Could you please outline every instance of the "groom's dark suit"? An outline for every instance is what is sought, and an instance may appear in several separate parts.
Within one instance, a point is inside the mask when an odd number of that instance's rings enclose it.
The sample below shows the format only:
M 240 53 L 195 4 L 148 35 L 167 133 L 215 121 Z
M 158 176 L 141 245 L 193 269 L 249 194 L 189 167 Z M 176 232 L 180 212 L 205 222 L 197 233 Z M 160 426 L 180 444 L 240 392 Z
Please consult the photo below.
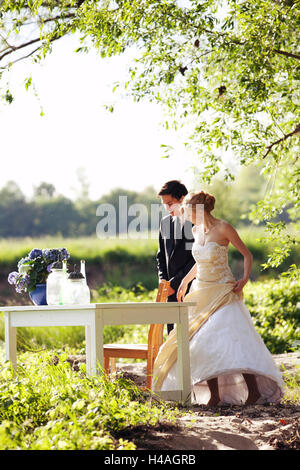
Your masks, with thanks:
M 192 232 L 193 223 L 186 221 L 182 226 L 178 218 L 174 218 L 170 215 L 168 215 L 161 220 L 159 235 L 159 248 L 157 254 L 157 263 L 159 280 L 164 279 L 170 281 L 170 285 L 176 292 L 168 297 L 168 302 L 177 302 L 177 290 L 182 280 L 194 265 L 195 261 L 191 252 L 192 244 L 194 240 Z M 173 325 L 168 324 L 168 332 L 170 332 L 173 327 Z M 190 285 L 189 283 L 187 292 L 189 291 Z

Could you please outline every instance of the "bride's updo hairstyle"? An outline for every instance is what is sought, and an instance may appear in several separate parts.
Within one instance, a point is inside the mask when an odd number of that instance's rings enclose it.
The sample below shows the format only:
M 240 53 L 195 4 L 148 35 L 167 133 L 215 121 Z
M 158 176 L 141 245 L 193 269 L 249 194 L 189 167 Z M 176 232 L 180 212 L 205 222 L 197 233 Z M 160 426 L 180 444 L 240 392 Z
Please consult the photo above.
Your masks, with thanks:
M 201 191 L 198 193 L 189 194 L 185 197 L 184 202 L 184 204 L 187 205 L 193 209 L 196 209 L 198 203 L 199 204 L 204 204 L 204 210 L 208 213 L 209 213 L 214 209 L 215 201 L 215 197 L 207 192 Z

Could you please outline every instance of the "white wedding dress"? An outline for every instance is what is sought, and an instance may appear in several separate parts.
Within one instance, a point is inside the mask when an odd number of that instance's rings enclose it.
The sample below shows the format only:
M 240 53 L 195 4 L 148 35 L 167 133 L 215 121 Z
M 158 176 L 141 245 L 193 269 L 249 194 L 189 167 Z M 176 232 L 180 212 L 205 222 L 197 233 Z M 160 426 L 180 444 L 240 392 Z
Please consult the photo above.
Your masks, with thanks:
M 212 241 L 203 245 L 195 241 L 192 250 L 197 266 L 197 275 L 191 286 L 190 293 L 186 295 L 184 301 L 197 301 L 197 306 L 189 313 L 190 323 L 202 316 L 204 311 L 212 312 L 190 336 L 190 349 L 192 396 L 192 403 L 206 404 L 210 398 L 210 393 L 207 383 L 208 379 L 218 377 L 218 384 L 221 403 L 242 404 L 248 399 L 248 389 L 243 376 L 243 372 L 255 375 L 261 398 L 258 402 L 277 402 L 283 397 L 284 383 L 281 375 L 271 355 L 254 326 L 249 312 L 242 298 L 242 294 L 238 295 L 231 291 L 235 281 L 228 263 L 228 248 Z M 177 373 L 177 355 L 174 363 L 167 366 L 170 355 L 170 347 L 168 343 L 172 342 L 172 338 L 168 339 L 161 347 L 154 366 L 154 376 L 162 374 L 160 386 L 153 388 L 159 390 L 178 390 Z M 177 341 L 174 329 L 169 336 L 173 333 L 173 343 Z

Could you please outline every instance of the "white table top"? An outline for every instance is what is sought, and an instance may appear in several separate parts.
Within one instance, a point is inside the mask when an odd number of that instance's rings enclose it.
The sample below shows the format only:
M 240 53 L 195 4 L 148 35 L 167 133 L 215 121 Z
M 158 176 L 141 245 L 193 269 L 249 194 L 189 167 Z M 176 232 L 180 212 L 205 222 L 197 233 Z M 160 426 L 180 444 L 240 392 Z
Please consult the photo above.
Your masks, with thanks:
M 126 308 L 134 309 L 135 308 L 157 308 L 158 306 L 167 309 L 177 306 L 189 307 L 197 305 L 195 302 L 123 302 L 107 303 L 93 303 L 82 305 L 50 305 L 14 306 L 10 306 L 0 307 L 0 312 L 26 311 L 57 310 L 82 310 L 98 308 L 100 309 L 119 308 L 125 309 Z

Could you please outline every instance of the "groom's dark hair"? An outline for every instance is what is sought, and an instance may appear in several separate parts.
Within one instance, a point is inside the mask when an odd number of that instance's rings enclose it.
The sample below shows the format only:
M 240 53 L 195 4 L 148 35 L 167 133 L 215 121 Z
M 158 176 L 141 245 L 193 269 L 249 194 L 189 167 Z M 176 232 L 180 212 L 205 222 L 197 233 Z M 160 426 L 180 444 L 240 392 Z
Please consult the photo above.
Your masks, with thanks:
M 158 193 L 158 196 L 166 195 L 170 195 L 175 198 L 179 200 L 182 196 L 184 196 L 189 193 L 188 192 L 188 191 L 184 184 L 183 184 L 178 180 L 173 180 L 166 182 Z

